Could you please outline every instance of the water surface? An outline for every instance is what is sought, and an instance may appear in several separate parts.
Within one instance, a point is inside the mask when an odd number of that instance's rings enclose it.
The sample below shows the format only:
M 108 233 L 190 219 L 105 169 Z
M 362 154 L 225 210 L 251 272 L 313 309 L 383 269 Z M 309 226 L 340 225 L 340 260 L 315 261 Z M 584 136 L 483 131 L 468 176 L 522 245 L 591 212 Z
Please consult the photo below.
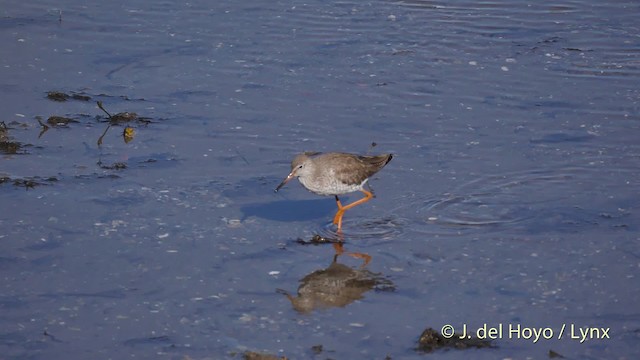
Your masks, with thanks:
M 10 1 L 0 12 L 0 119 L 5 125 L 0 140 L 13 145 L 0 148 L 0 273 L 0 353 L 10 359 L 126 358 L 237 358 L 247 349 L 292 358 L 502 358 L 546 358 L 551 350 L 569 358 L 629 359 L 638 353 L 640 281 L 639 212 L 640 45 L 637 2 L 564 1 L 534 4 L 526 1 L 216 2 L 195 0 L 187 3 Z M 294 181 L 275 195 L 272 190 L 288 174 L 290 161 L 300 150 L 366 152 L 375 141 L 373 152 L 394 152 L 394 160 L 370 181 L 377 198 L 346 213 L 344 220 L 345 253 L 368 253 L 373 259 L 363 270 L 362 260 L 344 254 L 334 262 L 334 246 L 298 244 L 315 236 L 333 237 L 334 200 L 309 193 Z M 451 323 L 456 329 L 507 326 L 553 329 L 555 338 L 536 341 L 504 335 L 493 342 L 496 348 L 440 351 L 427 355 L 415 351 L 419 334 L 428 326 L 438 330 Z M 557 339 L 562 327 L 609 328 L 609 339 Z M 310 297 L 303 312 L 282 293 L 309 296 L 309 291 L 346 295 L 334 303 Z M 95 104 L 99 100 L 110 113 L 135 112 L 145 120 L 114 124 L 97 145 L 110 120 Z M 318 274 L 335 274 L 363 286 L 332 290 Z M 41 131 L 49 116 L 62 116 L 78 121 Z M 90 97 L 59 102 L 46 98 L 49 90 Z M 122 135 L 126 125 L 136 131 L 132 141 L 125 142 Z

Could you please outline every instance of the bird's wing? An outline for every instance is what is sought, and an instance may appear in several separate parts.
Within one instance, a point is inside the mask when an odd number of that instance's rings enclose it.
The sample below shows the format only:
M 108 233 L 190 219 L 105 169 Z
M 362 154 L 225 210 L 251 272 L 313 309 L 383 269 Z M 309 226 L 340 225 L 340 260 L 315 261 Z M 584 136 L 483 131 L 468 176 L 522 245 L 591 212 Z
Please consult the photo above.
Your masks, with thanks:
M 383 168 L 389 160 L 390 155 L 368 156 L 362 156 L 347 154 L 347 156 L 342 155 L 339 161 L 333 166 L 333 170 L 337 179 L 343 183 L 351 185 L 356 184 L 360 184 Z

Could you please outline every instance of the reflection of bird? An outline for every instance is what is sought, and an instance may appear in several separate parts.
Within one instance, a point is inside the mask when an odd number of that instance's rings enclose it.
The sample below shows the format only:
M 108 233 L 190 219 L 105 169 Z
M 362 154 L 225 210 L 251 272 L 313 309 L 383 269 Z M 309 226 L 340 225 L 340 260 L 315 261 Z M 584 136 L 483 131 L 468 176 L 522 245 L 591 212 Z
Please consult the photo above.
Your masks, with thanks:
M 392 158 L 393 154 L 386 154 L 374 156 L 363 156 L 345 153 L 318 153 L 306 152 L 296 156 L 291 163 L 291 172 L 278 186 L 275 190 L 276 192 L 294 177 L 298 178 L 301 184 L 311 192 L 321 195 L 334 195 L 339 210 L 334 217 L 333 222 L 341 231 L 342 218 L 345 211 L 370 200 L 373 196 L 372 192 L 362 189 L 368 179 L 384 167 Z M 364 193 L 365 197 L 342 207 L 338 195 L 359 191 Z
M 284 290 L 277 291 L 285 295 L 291 302 L 295 310 L 302 313 L 307 313 L 319 309 L 334 307 L 344 307 L 357 300 L 361 299 L 366 292 L 376 288 L 383 290 L 393 290 L 394 286 L 392 282 L 378 274 L 373 273 L 365 269 L 354 269 L 336 261 L 338 256 L 336 255 L 330 266 L 326 269 L 318 270 L 307 275 L 303 278 L 297 292 L 298 296 L 294 297 Z

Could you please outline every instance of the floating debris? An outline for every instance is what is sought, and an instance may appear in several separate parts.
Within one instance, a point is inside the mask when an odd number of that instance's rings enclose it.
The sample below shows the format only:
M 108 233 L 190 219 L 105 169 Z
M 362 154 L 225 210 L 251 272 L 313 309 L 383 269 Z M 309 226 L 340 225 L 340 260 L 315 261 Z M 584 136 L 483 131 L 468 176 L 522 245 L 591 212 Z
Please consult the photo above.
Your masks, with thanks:
M 50 127 L 44 123 L 43 124 L 42 119 L 40 116 L 36 116 L 36 119 L 42 128 L 38 136 L 38 138 L 41 138 L 44 133 L 48 131 Z
M 140 122 L 147 124 L 152 122 L 147 118 L 140 117 L 136 113 L 132 112 L 124 112 L 118 113 L 114 115 L 110 114 L 104 107 L 102 101 L 97 101 L 97 105 L 102 111 L 106 113 L 109 118 L 109 124 L 97 141 L 98 146 L 102 145 L 104 137 L 112 126 L 135 121 Z M 135 136 L 135 129 L 127 125 L 123 131 L 123 140 L 127 144 L 133 140 Z
M 127 168 L 127 164 L 123 162 L 116 162 L 110 165 L 104 165 L 100 159 L 97 163 L 98 166 L 103 169 L 110 170 L 122 170 Z
M 64 102 L 70 99 L 82 101 L 87 101 L 91 100 L 91 97 L 86 95 L 78 94 L 72 94 L 70 95 L 62 92 L 56 91 L 48 91 L 46 97 L 51 100 L 54 101 L 60 102 Z
M 141 118 L 134 112 L 121 112 L 111 116 L 110 121 L 114 123 L 127 122 L 135 121 Z
M 8 128 L 5 123 L 4 121 L 0 121 L 0 140 L 2 140 L 6 138 L 8 133 Z
M 17 187 L 23 187 L 28 190 L 37 186 L 46 185 L 49 183 L 58 181 L 57 177 L 51 177 L 43 179 L 37 177 L 21 178 L 17 178 L 13 179 L 5 176 L 6 177 L 0 177 L 0 185 L 7 183 L 9 183 Z
M 69 95 L 61 92 L 53 91 L 49 91 L 47 94 L 47 98 L 54 101 L 62 102 L 67 101 L 70 97 Z
M 47 123 L 52 126 L 68 126 L 69 123 L 78 123 L 78 121 L 70 118 L 58 116 L 51 116 L 47 119 Z
M 12 141 L 9 135 L 9 129 L 4 122 L 5 121 L 0 121 L 0 152 L 11 155 L 18 153 L 22 147 L 21 143 L 14 141 Z
M 339 239 L 327 237 L 324 237 L 318 234 L 316 234 L 309 240 L 305 240 L 301 238 L 296 239 L 296 243 L 297 243 L 301 245 L 310 245 L 331 244 L 342 243 L 343 241 Z
M 323 345 L 321 344 L 317 345 L 315 345 L 311 347 L 311 351 L 316 355 L 318 355 L 322 353 L 323 351 Z
M 260 353 L 251 351 L 247 351 L 243 353 L 243 359 L 246 360 L 287 360 L 287 357 L 283 356 L 279 356 L 268 354 Z
M 147 118 L 140 117 L 139 115 L 134 112 L 124 112 L 118 113 L 114 115 L 110 114 L 104 107 L 102 101 L 97 101 L 97 104 L 100 109 L 108 115 L 110 124 L 114 124 L 123 123 L 136 121 L 146 123 L 152 122 Z
M 417 351 L 426 352 L 432 352 L 441 349 L 448 349 L 452 348 L 457 349 L 480 348 L 494 348 L 495 346 L 489 341 L 471 337 L 472 338 L 466 337 L 462 339 L 460 334 L 455 334 L 450 337 L 445 337 L 432 328 L 426 328 L 420 336 L 418 343 Z
M 133 140 L 135 135 L 135 131 L 134 128 L 128 126 L 127 125 L 123 131 L 123 138 L 125 143 L 127 144 Z
M 10 155 L 18 154 L 22 146 L 21 143 L 13 141 L 0 141 L 0 152 Z

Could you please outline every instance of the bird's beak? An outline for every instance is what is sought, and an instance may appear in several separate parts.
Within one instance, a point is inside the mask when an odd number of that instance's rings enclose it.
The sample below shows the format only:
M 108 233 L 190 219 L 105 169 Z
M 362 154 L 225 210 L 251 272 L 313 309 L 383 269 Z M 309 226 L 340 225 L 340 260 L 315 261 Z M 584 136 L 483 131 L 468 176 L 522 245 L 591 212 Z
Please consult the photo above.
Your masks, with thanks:
M 281 188 L 288 182 L 295 177 L 292 171 L 277 187 L 274 191 L 274 192 L 278 192 L 280 188 Z

